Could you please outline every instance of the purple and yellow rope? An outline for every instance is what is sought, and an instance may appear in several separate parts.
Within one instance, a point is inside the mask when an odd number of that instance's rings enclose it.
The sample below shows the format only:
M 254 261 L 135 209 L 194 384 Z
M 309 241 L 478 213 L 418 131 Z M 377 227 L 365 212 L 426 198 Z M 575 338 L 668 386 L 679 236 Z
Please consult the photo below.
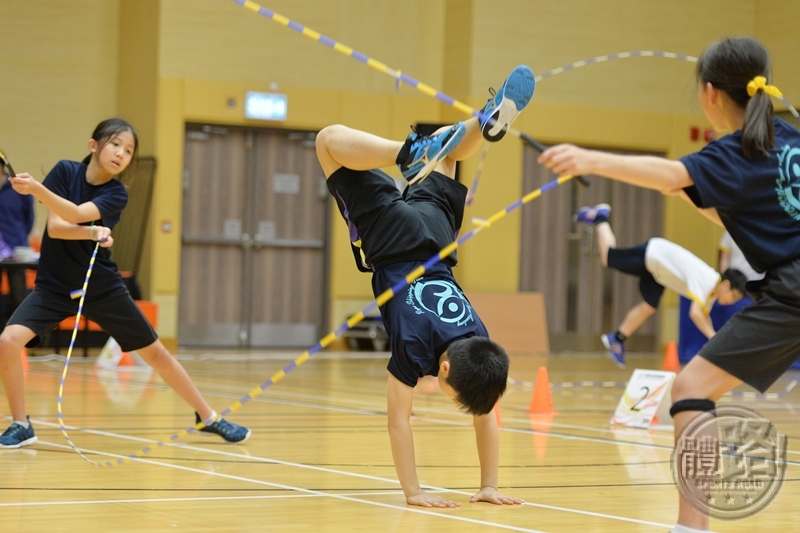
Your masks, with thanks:
M 317 343 L 220 413 L 222 417 L 239 409 L 251 400 L 256 398 L 268 388 L 282 380 L 286 375 L 309 360 L 311 356 L 328 346 L 340 335 L 360 322 L 371 312 L 387 302 L 433 266 L 449 255 L 465 242 L 504 217 L 509 213 L 537 198 L 546 192 L 573 178 L 573 176 L 562 176 L 527 194 L 520 199 L 486 219 L 473 218 L 474 228 L 450 244 L 433 257 L 408 274 L 399 282 L 379 295 L 376 300 L 354 315 L 336 329 L 330 332 Z M 460 111 L 484 120 L 492 120 L 479 111 L 405 74 L 302 25 L 248 0 L 232 0 L 236 3 L 300 33 L 394 78 L 397 84 L 402 82 Z M 62 406 L 64 384 L 81 314 L 86 291 L 99 244 L 93 253 L 82 290 L 78 291 L 81 298 L 59 390 L 58 403 L 58 415 L 61 431 L 71 447 L 88 463 L 101 467 L 111 467 L 130 462 L 166 444 L 163 440 L 159 441 L 125 457 L 101 463 L 91 461 L 73 444 L 63 423 Z M 639 51 L 600 56 L 557 68 L 535 77 L 537 82 L 553 75 L 584 66 L 627 57 L 661 57 L 697 61 L 693 57 L 674 53 L 650 51 Z M 546 147 L 525 134 L 509 127 L 507 132 L 543 151 Z M 173 442 L 204 427 L 202 422 L 169 436 L 166 441 Z M 800 120 L 797 112 L 785 98 L 781 99 Z M 582 385 L 596 382 L 575 382 Z

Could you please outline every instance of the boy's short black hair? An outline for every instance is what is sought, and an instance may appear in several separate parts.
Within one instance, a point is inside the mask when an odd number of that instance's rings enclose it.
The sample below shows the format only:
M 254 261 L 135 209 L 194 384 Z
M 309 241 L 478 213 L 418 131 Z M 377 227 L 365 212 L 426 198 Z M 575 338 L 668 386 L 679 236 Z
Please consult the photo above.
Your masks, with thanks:
M 731 288 L 739 292 L 744 296 L 746 293 L 746 285 L 748 280 L 744 273 L 737 269 L 730 268 L 720 275 L 723 281 L 729 281 Z
M 456 341 L 448 347 L 447 352 L 450 363 L 450 371 L 446 381 L 457 393 L 457 400 L 466 412 L 475 415 L 483 415 L 491 412 L 493 408 L 506 389 L 509 364 L 509 358 L 506 352 L 501 346 L 487 338 L 476 336 Z

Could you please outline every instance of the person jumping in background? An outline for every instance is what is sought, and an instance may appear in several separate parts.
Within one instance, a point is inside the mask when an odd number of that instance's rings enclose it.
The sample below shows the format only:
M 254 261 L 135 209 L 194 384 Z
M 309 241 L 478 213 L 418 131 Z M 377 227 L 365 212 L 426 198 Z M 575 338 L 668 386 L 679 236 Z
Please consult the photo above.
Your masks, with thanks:
M 725 231 L 722 236 L 719 242 L 719 270 L 722 272 L 729 268 L 734 268 L 740 271 L 744 274 L 748 281 L 760 280 L 764 278 L 764 273 L 756 272 L 748 262 L 740 248 L 735 242 L 728 231 Z
M 709 315 L 715 300 L 725 305 L 733 304 L 744 296 L 747 279 L 742 272 L 731 268 L 720 274 L 699 258 L 681 246 L 662 238 L 651 238 L 646 243 L 630 248 L 618 248 L 615 235 L 608 221 L 611 210 L 609 204 L 600 204 L 593 207 L 583 207 L 575 215 L 576 221 L 594 226 L 597 237 L 601 262 L 604 267 L 639 277 L 639 288 L 643 301 L 630 309 L 616 331 L 601 336 L 601 340 L 615 363 L 621 367 L 625 367 L 625 342 L 657 309 L 665 287 L 691 300 L 689 316 L 699 330 L 709 338 L 716 334 Z

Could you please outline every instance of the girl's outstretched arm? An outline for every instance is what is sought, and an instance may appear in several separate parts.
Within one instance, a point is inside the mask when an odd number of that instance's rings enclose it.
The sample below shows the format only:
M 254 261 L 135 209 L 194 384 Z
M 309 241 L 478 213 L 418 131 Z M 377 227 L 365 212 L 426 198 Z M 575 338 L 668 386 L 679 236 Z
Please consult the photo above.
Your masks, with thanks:
M 539 156 L 538 161 L 559 175 L 576 175 L 595 174 L 640 187 L 657 190 L 665 194 L 673 194 L 694 184 L 683 163 L 654 156 L 622 155 L 593 150 L 584 149 L 570 144 L 561 144 L 549 148 Z
M 71 224 L 78 224 L 101 219 L 100 211 L 94 203 L 88 202 L 78 205 L 56 194 L 48 189 L 41 183 L 37 181 L 28 173 L 21 173 L 14 177 L 9 178 L 14 190 L 20 194 L 32 195 L 49 209 L 65 221 Z

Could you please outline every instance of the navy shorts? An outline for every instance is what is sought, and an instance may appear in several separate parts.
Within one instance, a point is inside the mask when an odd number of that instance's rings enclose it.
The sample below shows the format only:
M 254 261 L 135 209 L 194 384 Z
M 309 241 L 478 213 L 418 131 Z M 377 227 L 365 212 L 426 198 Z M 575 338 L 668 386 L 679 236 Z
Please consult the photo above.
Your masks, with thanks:
M 98 325 L 118 342 L 123 351 L 129 352 L 148 346 L 157 340 L 157 334 L 123 285 L 95 300 L 85 299 L 82 315 Z M 45 290 L 35 289 L 20 305 L 8 321 L 8 325 L 19 325 L 27 327 L 37 335 L 27 346 L 32 347 L 38 345 L 42 337 L 51 331 L 63 320 L 77 314 L 79 300 Z
M 763 393 L 783 374 L 790 368 L 800 355 L 800 258 L 788 264 L 769 271 L 759 294 L 754 295 L 755 303 L 740 310 L 700 349 L 699 355 L 708 361 Z
M 369 272 L 392 263 L 407 261 L 427 261 L 456 239 L 463 219 L 467 187 L 437 172 L 432 173 L 423 181 L 407 188 L 401 193 L 391 177 L 379 170 L 357 171 L 342 167 L 332 174 L 327 181 L 328 188 L 349 228 L 351 244 L 359 271 Z M 457 261 L 455 251 L 442 261 L 449 266 L 454 266 Z
M 607 261 L 608 267 L 640 278 L 639 289 L 643 299 L 649 305 L 654 308 L 658 308 L 661 297 L 664 291 L 664 287 L 656 281 L 650 272 L 646 269 L 645 255 L 647 243 L 631 248 L 609 248 Z

